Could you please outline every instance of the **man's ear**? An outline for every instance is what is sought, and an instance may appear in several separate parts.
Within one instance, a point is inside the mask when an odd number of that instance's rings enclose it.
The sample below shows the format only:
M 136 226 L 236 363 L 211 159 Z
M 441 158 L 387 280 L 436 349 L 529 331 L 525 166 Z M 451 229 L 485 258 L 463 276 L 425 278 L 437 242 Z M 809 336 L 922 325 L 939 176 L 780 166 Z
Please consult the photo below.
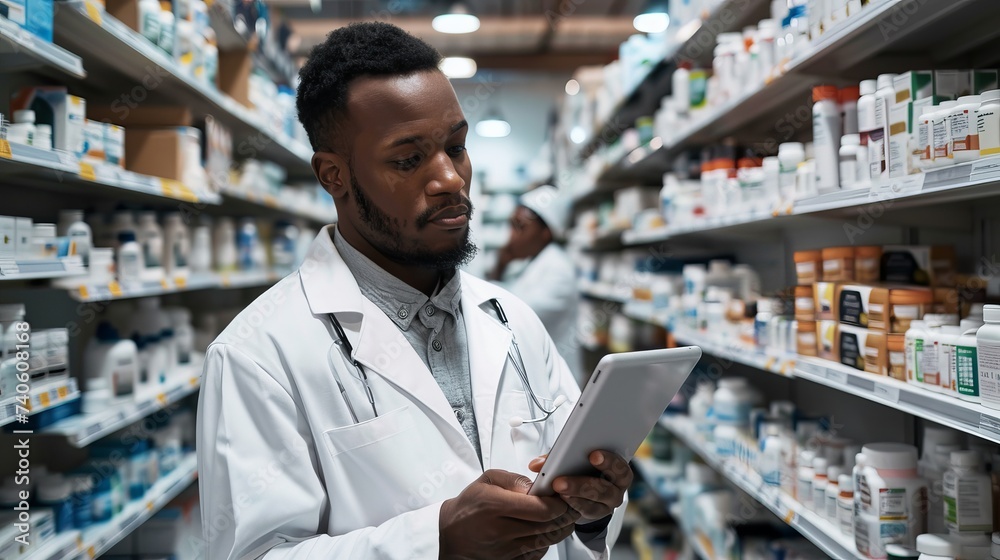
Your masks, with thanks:
M 315 175 L 325 190 L 336 200 L 347 196 L 351 179 L 349 173 L 347 162 L 342 156 L 333 152 L 315 152 L 312 157 L 311 164 Z

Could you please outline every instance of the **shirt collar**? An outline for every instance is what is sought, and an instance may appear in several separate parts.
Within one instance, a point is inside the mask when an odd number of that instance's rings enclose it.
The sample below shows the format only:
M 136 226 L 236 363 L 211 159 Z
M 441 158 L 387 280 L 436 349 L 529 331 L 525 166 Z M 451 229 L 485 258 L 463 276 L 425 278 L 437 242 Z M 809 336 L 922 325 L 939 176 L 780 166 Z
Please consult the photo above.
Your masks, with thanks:
M 402 330 L 407 330 L 418 313 L 429 303 L 435 307 L 457 316 L 461 302 L 461 277 L 457 272 L 453 272 L 447 282 L 439 286 L 431 298 L 383 269 L 347 242 L 335 227 L 332 232 L 333 242 L 348 268 L 356 278 L 362 294 L 374 303 Z

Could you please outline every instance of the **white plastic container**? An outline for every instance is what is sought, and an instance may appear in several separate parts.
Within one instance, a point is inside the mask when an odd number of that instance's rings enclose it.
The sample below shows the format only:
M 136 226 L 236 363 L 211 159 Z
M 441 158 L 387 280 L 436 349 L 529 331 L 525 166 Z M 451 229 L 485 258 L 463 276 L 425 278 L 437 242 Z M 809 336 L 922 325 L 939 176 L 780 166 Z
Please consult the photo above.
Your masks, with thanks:
M 700 494 L 720 488 L 721 484 L 718 474 L 709 466 L 692 462 L 685 464 L 685 484 L 681 485 L 679 498 L 682 514 L 679 521 L 684 531 L 692 531 L 696 512 L 694 501 Z
M 950 467 L 951 453 L 963 450 L 963 445 L 957 443 L 941 443 L 931 446 L 931 456 L 930 465 L 920 472 L 921 477 L 928 481 L 928 532 L 948 532 L 945 522 L 944 482 L 944 474 Z
M 862 454 L 864 458 L 860 473 L 857 491 L 861 496 L 856 521 L 856 542 L 858 550 L 872 558 L 886 558 L 885 544 L 893 544 L 914 547 L 917 535 L 924 533 L 926 528 L 927 482 L 917 475 L 917 452 L 914 446 L 895 443 L 878 443 L 864 446 Z
M 194 227 L 192 234 L 192 242 L 190 260 L 190 270 L 192 274 L 204 274 L 210 272 L 212 268 L 212 238 L 211 231 L 208 225 L 200 224 Z
M 957 397 L 957 384 L 954 376 L 955 370 L 954 355 L 955 357 L 955 347 L 962 332 L 961 328 L 957 326 L 942 326 L 938 335 L 939 367 L 940 372 L 939 379 L 940 391 L 947 395 Z
M 859 159 L 862 148 L 860 144 L 860 134 L 847 134 L 842 136 L 839 151 L 839 172 L 840 188 L 846 190 L 857 188 L 866 184 L 861 181 L 862 173 L 868 170 L 860 167 L 861 160 Z
M 53 150 L 53 143 L 52 126 L 47 124 L 36 124 L 36 133 L 33 142 L 33 146 L 43 149 L 49 150 Z
M 835 191 L 840 188 L 839 169 L 839 160 L 840 140 L 842 135 L 841 116 L 838 89 L 834 86 L 818 86 L 813 88 L 813 99 L 814 103 L 812 111 L 813 125 L 813 138 L 816 166 L 816 184 L 818 192 L 822 194 Z
M 839 485 L 840 477 L 843 476 L 843 468 L 838 466 L 832 466 L 828 468 L 827 478 L 827 482 L 824 499 L 824 508 L 818 508 L 820 514 L 832 523 L 836 523 L 838 518 L 837 507 L 837 502 L 840 492 Z
M 7 138 L 9 141 L 25 145 L 33 145 L 37 131 L 35 122 L 36 116 L 33 110 L 24 109 L 13 111 L 13 123 L 9 124 L 7 130 L 8 135 Z
M 173 212 L 166 215 L 164 219 L 164 255 L 163 262 L 168 278 L 187 278 L 190 272 L 188 264 L 191 250 L 191 242 L 189 232 L 180 212 Z
M 189 310 L 181 307 L 176 307 L 168 310 L 174 334 L 176 350 L 177 363 L 183 366 L 191 363 L 194 349 L 194 330 L 191 323 L 191 314 Z
M 213 254 L 215 261 L 215 267 L 218 272 L 228 272 L 236 270 L 237 264 L 236 234 L 234 222 L 231 218 L 223 217 L 217 220 L 214 232 L 214 250 Z
M 136 237 L 134 233 L 129 231 L 125 231 L 118 234 L 119 245 L 116 256 L 116 269 L 118 281 L 124 286 L 132 287 L 141 286 L 142 282 L 143 264 L 142 250 L 140 245 L 136 241 Z
M 84 220 L 84 214 L 82 210 L 61 210 L 57 231 L 58 235 L 68 237 L 72 245 L 70 254 L 75 254 L 81 256 L 85 264 L 89 262 L 90 251 L 93 245 L 92 233 L 90 227 Z
M 927 169 L 933 167 L 934 160 L 933 139 L 932 115 L 939 109 L 935 106 L 926 106 L 921 109 L 921 114 L 916 118 L 917 138 L 917 144 L 916 149 L 919 150 L 919 169 Z
M 925 315 L 925 322 L 927 322 L 926 331 L 920 365 L 924 381 L 923 387 L 936 392 L 942 392 L 940 381 L 941 377 L 940 348 L 941 324 L 932 322 Z
M 977 160 L 980 156 L 979 148 L 978 127 L 976 117 L 976 111 L 980 108 L 981 100 L 979 95 L 962 96 L 957 100 L 957 104 L 951 108 L 948 116 L 949 122 L 949 139 L 951 156 L 953 163 L 960 163 Z
M 766 484 L 777 487 L 781 485 L 781 477 L 782 455 L 784 443 L 784 439 L 781 434 L 781 428 L 777 425 L 771 424 L 767 426 L 766 435 L 761 443 L 760 468 L 760 473 L 762 478 Z
M 1000 305 L 986 305 L 984 308 L 983 317 L 985 324 L 977 331 L 976 338 L 980 397 L 982 405 L 994 409 L 1000 409 Z
M 158 44 L 160 33 L 160 3 L 156 0 L 140 0 L 138 3 L 140 34 L 155 45 Z
M 978 366 L 978 352 L 976 340 L 976 332 L 984 325 L 983 321 L 977 318 L 968 318 L 961 321 L 960 329 L 962 333 L 955 341 L 952 375 L 956 385 L 956 392 L 959 398 L 971 402 L 980 402 Z
M 904 341 L 905 360 L 906 366 L 906 378 L 907 382 L 918 386 L 923 386 L 924 380 L 923 373 L 920 366 L 923 354 L 923 349 L 927 335 L 926 330 L 926 323 L 922 320 L 913 320 L 910 324 L 910 328 L 906 331 Z
M 950 149 L 951 148 L 950 121 L 948 117 L 952 109 L 957 103 L 954 101 L 945 101 L 939 105 L 937 110 L 929 115 L 931 131 L 931 144 L 933 153 L 932 158 L 932 167 L 938 167 L 947 165 L 952 161 Z
M 737 441 L 740 437 L 740 430 L 735 426 L 723 424 L 716 424 L 713 429 L 713 440 L 715 444 L 716 452 L 720 457 L 731 457 L 735 455 L 736 451 Z
M 799 452 L 797 474 L 796 499 L 809 509 L 813 509 L 812 501 L 813 497 L 812 485 L 815 478 L 815 471 L 813 466 L 816 458 L 814 451 L 806 449 Z
M 156 44 L 171 57 L 173 57 L 175 52 L 175 19 L 170 2 L 160 2 L 161 9 L 159 13 L 160 31 Z
M 89 269 L 88 282 L 94 285 L 105 285 L 115 279 L 114 249 L 108 248 L 95 248 L 91 249 L 89 256 Z
M 745 427 L 749 424 L 750 411 L 754 403 L 754 395 L 744 378 L 731 377 L 718 380 L 718 387 L 713 396 L 713 419 L 717 424 L 740 427 Z
M 689 416 L 696 426 L 697 430 L 704 436 L 710 436 L 714 427 L 713 421 L 710 415 L 714 399 L 715 385 L 710 381 L 702 381 L 697 384 L 695 393 L 688 402 Z
M 1000 90 L 990 90 L 981 94 L 981 104 L 976 113 L 976 120 L 977 132 L 979 136 L 980 154 L 983 157 L 1000 154 Z
M 779 145 L 778 159 L 780 164 L 779 171 L 779 193 L 782 204 L 788 204 L 794 201 L 796 196 L 796 189 L 797 175 L 799 164 L 803 163 L 805 159 L 805 148 L 803 144 L 799 142 L 789 142 Z
M 682 63 L 677 66 L 677 68 L 671 76 L 671 83 L 672 87 L 671 94 L 674 100 L 674 105 L 681 115 L 687 115 L 690 109 L 691 104 L 690 85 L 690 65 Z
M 825 457 L 816 457 L 813 461 L 813 471 L 814 475 L 812 483 L 812 491 L 813 495 L 810 501 L 812 509 L 822 516 L 825 509 L 825 499 L 826 489 L 828 482 L 828 473 L 829 463 Z
M 157 282 L 165 279 L 165 273 L 162 263 L 164 252 L 164 242 L 163 233 L 157 222 L 157 217 L 154 211 L 139 212 L 137 228 L 137 241 L 142 248 L 144 265 L 142 273 L 143 281 L 148 282 Z
M 49 223 L 34 223 L 32 231 L 32 251 L 35 257 L 39 259 L 55 259 L 58 255 L 58 246 L 56 240 L 56 225 Z
M 839 527 L 841 532 L 846 535 L 852 535 L 854 531 L 854 477 L 850 474 L 842 474 L 838 479 L 838 489 L 839 493 L 837 499 L 836 523 Z
M 861 95 L 858 102 L 858 126 L 864 161 L 862 180 L 863 185 L 867 186 L 871 181 L 871 173 L 869 149 L 873 132 L 877 127 L 875 111 L 876 97 L 878 86 L 876 80 L 866 80 L 861 82 L 859 87 Z
M 945 523 L 950 534 L 982 534 L 992 530 L 993 523 L 992 500 L 992 482 L 991 477 L 984 468 L 979 453 L 975 451 L 956 451 L 951 453 L 949 469 L 943 475 L 943 498 L 945 506 Z
M 855 134 L 859 134 L 858 123 L 858 104 L 860 92 L 858 87 L 841 88 L 838 92 L 842 119 L 842 135 Z
M 883 74 L 878 76 L 877 83 L 878 88 L 875 94 L 875 127 L 872 131 L 869 141 L 869 154 L 870 176 L 873 181 L 888 177 L 888 146 L 889 132 L 888 127 L 889 121 L 888 117 L 889 107 L 895 103 L 895 96 L 894 81 L 897 74 Z
M 89 341 L 84 353 L 85 374 L 88 390 L 109 388 L 112 398 L 127 397 L 132 395 L 139 376 L 139 365 L 136 345 L 132 340 L 120 338 L 118 331 L 109 323 L 103 321 L 98 327 L 95 337 Z M 91 386 L 91 380 L 101 380 L 95 387 Z
M 918 536 L 916 540 L 916 549 L 921 553 L 918 560 L 953 560 L 958 557 L 961 551 L 959 544 L 951 539 L 948 535 L 940 534 L 927 533 Z

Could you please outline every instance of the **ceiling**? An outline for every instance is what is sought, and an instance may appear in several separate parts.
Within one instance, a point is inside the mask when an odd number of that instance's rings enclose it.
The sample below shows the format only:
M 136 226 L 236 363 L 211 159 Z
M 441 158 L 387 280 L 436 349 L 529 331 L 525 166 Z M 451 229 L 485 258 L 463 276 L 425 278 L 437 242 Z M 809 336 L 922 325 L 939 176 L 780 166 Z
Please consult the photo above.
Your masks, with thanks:
M 617 58 L 619 44 L 636 32 L 632 25 L 632 18 L 646 6 L 648 0 L 506 0 L 496 1 L 474 0 L 466 2 L 469 11 L 480 18 L 481 28 L 472 34 L 451 35 L 435 32 L 431 26 L 432 18 L 448 11 L 451 3 L 434 0 L 323 0 L 318 12 L 314 13 L 307 0 L 268 0 L 268 5 L 280 11 L 300 40 L 296 55 L 304 56 L 332 30 L 352 22 L 378 20 L 390 22 L 427 41 L 446 56 L 472 56 L 480 68 L 546 71 L 569 71 L 583 65 L 605 64 Z

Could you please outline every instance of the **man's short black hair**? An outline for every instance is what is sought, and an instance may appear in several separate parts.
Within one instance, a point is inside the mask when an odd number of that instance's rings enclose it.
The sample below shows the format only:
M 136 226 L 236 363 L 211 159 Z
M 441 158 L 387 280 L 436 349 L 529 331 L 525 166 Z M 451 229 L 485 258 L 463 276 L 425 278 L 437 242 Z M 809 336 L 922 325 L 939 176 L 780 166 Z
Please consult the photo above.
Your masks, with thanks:
M 314 48 L 299 74 L 300 81 L 296 101 L 299 120 L 305 128 L 314 151 L 336 151 L 334 141 L 340 120 L 345 114 L 348 87 L 355 78 L 366 76 L 408 75 L 416 72 L 438 68 L 442 56 L 433 47 L 396 26 L 382 22 L 353 23 L 331 32 L 323 43 Z

